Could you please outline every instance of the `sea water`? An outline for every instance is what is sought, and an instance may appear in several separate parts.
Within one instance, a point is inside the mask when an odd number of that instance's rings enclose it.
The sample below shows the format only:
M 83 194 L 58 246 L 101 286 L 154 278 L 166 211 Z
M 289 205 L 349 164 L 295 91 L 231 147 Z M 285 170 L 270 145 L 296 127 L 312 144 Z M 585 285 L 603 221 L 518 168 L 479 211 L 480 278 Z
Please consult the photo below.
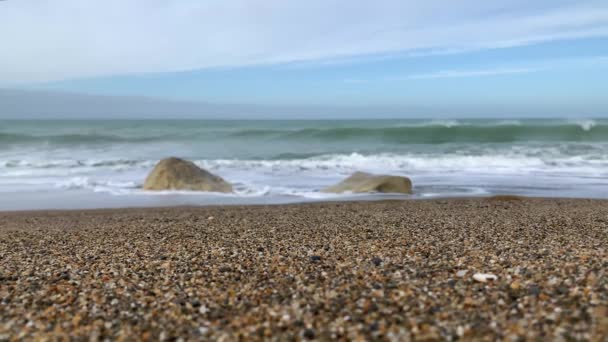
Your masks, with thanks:
M 357 120 L 321 121 L 266 120 L 254 121 L 230 120 L 221 121 L 189 120 L 112 120 L 0 121 L 0 210 L 227 204 L 282 203 L 347 199 L 422 198 L 508 194 L 548 197 L 608 198 L 608 120 L 521 119 L 517 120 Z M 145 178 L 158 160 L 170 156 L 186 158 L 233 183 L 235 194 L 223 194 L 169 191 L 156 193 L 141 190 Z M 367 194 L 327 194 L 319 191 L 357 171 L 410 176 L 414 185 L 414 196 Z

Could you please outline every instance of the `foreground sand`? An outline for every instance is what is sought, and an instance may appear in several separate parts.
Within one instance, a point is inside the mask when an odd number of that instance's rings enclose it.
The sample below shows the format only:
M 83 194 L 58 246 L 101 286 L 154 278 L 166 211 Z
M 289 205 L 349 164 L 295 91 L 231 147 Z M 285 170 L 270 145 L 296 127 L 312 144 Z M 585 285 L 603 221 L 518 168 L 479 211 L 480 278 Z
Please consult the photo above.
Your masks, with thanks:
M 79 336 L 137 339 L 238 339 L 294 339 L 371 338 L 405 340 L 475 338 L 495 339 L 509 336 L 603 340 L 608 335 L 608 201 L 558 200 L 492 201 L 485 199 L 339 203 L 273 206 L 106 210 L 92 211 L 0 213 L 0 339 L 28 337 Z M 499 279 L 486 285 L 472 279 L 475 272 L 494 273 Z

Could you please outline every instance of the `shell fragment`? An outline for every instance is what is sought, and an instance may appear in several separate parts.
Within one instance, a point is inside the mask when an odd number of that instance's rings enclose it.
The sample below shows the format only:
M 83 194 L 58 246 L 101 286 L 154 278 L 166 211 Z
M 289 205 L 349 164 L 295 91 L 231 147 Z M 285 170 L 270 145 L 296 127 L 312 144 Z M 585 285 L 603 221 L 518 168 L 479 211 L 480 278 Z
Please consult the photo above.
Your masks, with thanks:
M 497 276 L 492 274 L 477 273 L 473 275 L 473 279 L 479 282 L 485 283 L 491 281 L 489 282 L 497 280 L 498 278 Z

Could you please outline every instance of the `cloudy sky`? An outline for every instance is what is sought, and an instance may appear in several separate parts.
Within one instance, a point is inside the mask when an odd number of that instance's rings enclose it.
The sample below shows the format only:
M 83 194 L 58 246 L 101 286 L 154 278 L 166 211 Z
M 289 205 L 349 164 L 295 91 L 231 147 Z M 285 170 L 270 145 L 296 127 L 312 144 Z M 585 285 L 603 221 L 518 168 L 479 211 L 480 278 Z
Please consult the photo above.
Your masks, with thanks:
M 533 114 L 608 115 L 608 97 L 605 92 L 608 76 L 608 2 L 604 0 L 515 0 L 507 1 L 451 0 L 383 0 L 369 1 L 337 0 L 43 0 L 0 0 L 0 88 L 38 90 L 108 95 L 146 96 L 180 100 L 235 104 L 277 105 L 388 106 L 453 109 L 460 112 L 511 108 Z

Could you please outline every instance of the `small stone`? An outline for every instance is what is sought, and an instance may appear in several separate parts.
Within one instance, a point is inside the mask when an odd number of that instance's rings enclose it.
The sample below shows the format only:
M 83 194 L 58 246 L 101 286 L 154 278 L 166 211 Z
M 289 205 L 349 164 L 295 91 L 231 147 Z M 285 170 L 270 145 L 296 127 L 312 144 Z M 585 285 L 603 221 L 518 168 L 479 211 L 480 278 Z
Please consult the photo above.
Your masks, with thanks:
M 313 255 L 309 257 L 310 261 L 313 262 L 319 262 L 321 261 L 321 257 L 317 255 Z
M 72 323 L 74 326 L 78 326 L 82 320 L 82 316 L 80 314 L 76 314 L 72 319 Z M 0 340 L 1 341 L 2 341 L 1 337 Z
M 378 257 L 374 257 L 372 260 L 372 262 L 375 266 L 379 266 L 381 265 L 383 261 L 382 259 Z
M 172 341 L 209 340 L 387 340 L 591 340 L 608 336 L 608 307 L 605 288 L 606 249 L 604 238 L 608 220 L 608 207 L 605 201 L 528 199 L 519 203 L 492 203 L 477 199 L 458 199 L 439 202 L 331 203 L 279 206 L 121 210 L 117 211 L 54 213 L 0 214 L 0 317 L 0 340 L 162 340 Z M 206 221 L 210 215 L 217 216 L 214 221 Z M 26 222 L 36 217 L 39 222 Z
M 473 298 L 469 297 L 466 297 L 463 303 L 465 307 L 472 307 L 476 305 L 476 304 Z
M 530 295 L 537 296 L 541 293 L 541 290 L 539 286 L 535 284 L 531 284 L 528 288 L 528 292 Z
M 491 282 L 497 280 L 498 278 L 497 276 L 492 274 L 477 273 L 473 275 L 473 279 L 479 282 L 485 283 L 487 282 Z
M 467 270 L 459 270 L 456 274 L 457 277 L 461 277 L 461 278 L 465 276 L 467 272 Z
M 306 339 L 314 339 L 316 334 L 315 335 L 315 331 L 312 329 L 305 329 L 302 334 L 302 336 Z

